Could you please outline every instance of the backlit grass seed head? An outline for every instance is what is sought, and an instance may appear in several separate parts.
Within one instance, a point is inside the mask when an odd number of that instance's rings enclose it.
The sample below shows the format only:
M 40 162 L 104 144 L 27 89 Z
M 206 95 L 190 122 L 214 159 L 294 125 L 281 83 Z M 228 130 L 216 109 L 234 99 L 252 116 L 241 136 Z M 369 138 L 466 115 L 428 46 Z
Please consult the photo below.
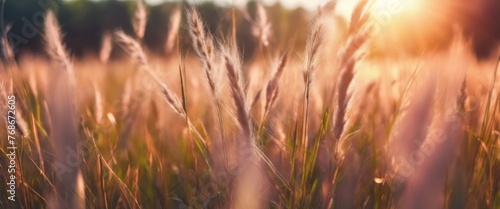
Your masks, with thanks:
M 52 11 L 48 11 L 45 18 L 44 38 L 46 45 L 46 49 L 52 59 L 58 63 L 61 69 L 69 73 L 69 74 L 73 74 L 73 68 L 67 52 L 63 43 L 62 44 L 62 39 L 59 25 L 55 16 Z
M 261 2 L 257 2 L 257 10 L 256 19 L 252 27 L 252 35 L 259 39 L 260 43 L 265 46 L 269 46 L 269 38 L 271 34 L 271 24 L 268 19 L 267 13 L 264 7 Z
M 345 116 L 347 105 L 349 102 L 348 91 L 353 79 L 354 75 L 354 68 L 356 64 L 361 58 L 365 54 L 361 49 L 368 39 L 371 33 L 370 26 L 366 26 L 364 30 L 360 30 L 357 34 L 352 35 L 347 41 L 343 49 L 339 52 L 340 64 L 340 72 L 339 76 L 337 80 L 336 93 L 337 100 L 335 113 L 334 116 L 334 137 L 339 140 L 342 135 L 345 123 Z
M 178 113 L 184 117 L 185 115 L 180 101 L 170 88 L 163 82 L 157 77 L 159 76 L 155 74 L 151 68 L 148 63 L 147 58 L 142 49 L 142 48 L 138 42 L 129 36 L 128 36 L 122 31 L 117 31 L 113 34 L 115 35 L 115 39 L 120 45 L 130 56 L 138 61 L 142 70 L 143 70 L 147 73 L 161 86 L 161 90 L 163 97 L 167 102 L 170 107 L 177 113 Z
M 266 88 L 266 99 L 264 111 L 265 112 L 269 111 L 269 110 L 276 100 L 277 96 L 278 96 L 279 86 L 279 81 L 283 72 L 285 67 L 288 60 L 288 48 L 282 55 L 280 58 L 278 65 L 274 74 L 270 80 L 269 81 Z
M 321 45 L 323 41 L 324 35 L 323 25 L 322 24 L 321 19 L 317 18 L 319 19 L 314 20 L 314 21 L 311 27 L 311 31 L 308 36 L 306 48 L 306 59 L 305 68 L 306 72 L 312 74 L 316 65 L 318 64 L 319 56 L 321 49 Z
M 192 44 L 194 49 L 196 53 L 203 65 L 205 75 L 208 81 L 209 86 L 211 90 L 215 97 L 218 97 L 219 92 L 219 88 L 217 87 L 217 83 L 214 79 L 217 77 L 215 69 L 216 65 L 216 60 L 214 42 L 212 34 L 204 32 L 204 25 L 198 12 L 194 7 L 191 7 L 187 13 L 188 18 L 189 32 L 192 40 Z
M 187 16 L 190 36 L 191 36 L 193 42 L 193 46 L 197 55 L 202 58 L 204 59 L 208 59 L 209 55 L 207 45 L 207 36 L 205 32 L 204 25 L 198 12 L 194 7 L 191 7 L 187 12 Z
M 252 144 L 254 143 L 252 137 L 253 137 L 250 119 L 250 117 L 246 103 L 246 98 L 242 81 L 241 74 L 241 64 L 239 59 L 238 54 L 235 49 L 233 49 L 223 46 L 222 49 L 222 55 L 224 60 L 227 73 L 229 81 L 233 99 L 237 110 L 237 119 L 243 132 L 245 138 Z
M 119 30 L 114 32 L 114 38 L 115 40 L 123 49 L 126 52 L 134 59 L 138 61 L 142 68 L 148 65 L 147 59 L 142 49 L 142 48 L 138 42 L 129 36 L 124 33 L 123 31 Z

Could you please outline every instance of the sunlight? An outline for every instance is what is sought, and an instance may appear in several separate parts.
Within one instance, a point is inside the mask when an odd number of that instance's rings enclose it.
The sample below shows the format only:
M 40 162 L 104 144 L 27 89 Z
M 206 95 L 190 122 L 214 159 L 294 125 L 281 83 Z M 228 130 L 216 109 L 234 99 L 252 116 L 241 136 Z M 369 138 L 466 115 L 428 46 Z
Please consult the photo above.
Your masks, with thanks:
M 375 0 L 373 5 L 373 9 L 376 10 L 387 10 L 385 11 L 392 13 L 390 14 L 409 13 L 418 13 L 422 11 L 423 5 L 422 0 Z
M 443 43 L 447 42 L 450 32 L 448 21 L 450 17 L 447 15 L 448 7 L 429 0 L 375 0 L 370 10 L 371 16 L 371 20 L 374 26 L 372 42 L 372 50 L 374 54 L 391 52 L 398 53 L 402 51 L 414 53 L 419 53 L 427 49 L 436 47 Z

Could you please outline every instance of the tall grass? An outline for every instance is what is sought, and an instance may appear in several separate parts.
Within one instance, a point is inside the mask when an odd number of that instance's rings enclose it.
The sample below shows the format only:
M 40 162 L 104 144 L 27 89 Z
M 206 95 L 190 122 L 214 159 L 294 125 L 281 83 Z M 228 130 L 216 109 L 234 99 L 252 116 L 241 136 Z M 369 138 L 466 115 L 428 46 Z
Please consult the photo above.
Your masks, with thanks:
M 232 22 L 232 27 L 220 27 L 213 35 L 195 5 L 172 9 L 164 47 L 167 56 L 152 54 L 143 43 L 147 18 L 146 5 L 138 0 L 132 25 L 134 35 L 118 29 L 103 36 L 99 54 L 92 59 L 74 60 L 63 41 L 64 27 L 60 28 L 55 15 L 49 11 L 46 16 L 43 36 L 47 56 L 16 54 L 4 32 L 2 40 L 2 68 L 0 72 L 0 101 L 4 103 L 7 95 L 16 94 L 18 113 L 17 196 L 16 202 L 0 199 L 0 208 L 330 208 L 500 208 L 500 173 L 499 112 L 500 96 L 497 83 L 498 57 L 479 62 L 471 52 L 471 44 L 457 31 L 448 49 L 426 51 L 422 55 L 404 56 L 384 55 L 383 59 L 373 56 L 373 42 L 385 33 L 381 29 L 376 35 L 370 22 L 373 1 L 361 0 L 355 8 L 348 24 L 335 17 L 335 3 L 326 4 L 310 21 L 310 29 L 301 29 L 294 35 L 278 36 L 282 26 L 273 23 L 274 12 L 258 2 L 254 19 L 234 8 L 229 9 L 224 23 Z M 243 59 L 248 46 L 235 40 L 238 32 L 256 38 L 261 48 L 253 59 Z M 3 139 L 0 143 L 0 180 L 6 182 L 10 176 L 4 166 L 8 163 L 7 142 Z M 119 50 L 128 54 L 126 58 L 115 58 L 110 52 Z M 276 58 L 276 65 L 268 66 L 267 60 Z M 246 21 L 251 28 L 240 31 Z M 8 196 L 5 190 L 0 190 L 0 197 Z M 5 115 L 5 106 L 0 106 L 1 115 Z M 0 134 L 7 135 L 2 127 Z

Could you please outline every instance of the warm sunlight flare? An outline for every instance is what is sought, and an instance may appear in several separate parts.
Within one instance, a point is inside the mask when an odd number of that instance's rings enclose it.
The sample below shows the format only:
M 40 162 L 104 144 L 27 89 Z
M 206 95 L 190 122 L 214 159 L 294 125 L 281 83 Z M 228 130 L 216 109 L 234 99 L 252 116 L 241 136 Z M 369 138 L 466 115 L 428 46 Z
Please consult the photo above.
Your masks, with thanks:
M 448 43 L 452 25 L 452 18 L 450 12 L 451 8 L 444 3 L 438 3 L 425 0 L 374 0 L 370 12 L 370 21 L 374 27 L 374 36 L 371 41 L 372 50 L 370 54 L 375 55 L 385 54 L 388 52 L 417 54 L 423 51 L 440 46 L 444 43 Z
M 379 10 L 381 9 L 386 10 L 392 14 L 407 13 L 417 13 L 421 11 L 423 2 L 422 0 L 374 0 L 374 1 L 373 5 L 374 9 Z

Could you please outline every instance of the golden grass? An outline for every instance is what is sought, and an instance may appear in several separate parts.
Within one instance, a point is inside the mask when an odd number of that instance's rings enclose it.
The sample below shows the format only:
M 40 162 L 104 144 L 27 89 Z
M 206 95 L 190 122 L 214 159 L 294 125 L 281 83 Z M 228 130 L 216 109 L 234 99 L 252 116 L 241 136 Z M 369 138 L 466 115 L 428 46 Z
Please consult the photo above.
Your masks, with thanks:
M 73 61 L 61 38 L 61 32 L 54 15 L 50 11 L 46 17 L 44 36 L 48 58 L 23 53 L 14 61 L 8 44 L 2 43 L 5 56 L 0 71 L 0 101 L 5 102 L 6 95 L 15 94 L 19 111 L 18 141 L 17 202 L 0 199 L 1 208 L 356 208 L 500 208 L 500 115 L 498 111 L 500 100 L 497 81 L 498 57 L 478 63 L 470 51 L 470 44 L 462 38 L 456 38 L 447 50 L 426 52 L 421 56 L 386 57 L 378 60 L 364 55 L 370 53 L 371 27 L 369 17 L 371 1 L 362 0 L 353 12 L 350 24 L 343 28 L 331 22 L 331 3 L 312 19 L 305 48 L 295 47 L 291 43 L 283 49 L 274 45 L 265 7 L 258 6 L 254 36 L 270 55 L 259 52 L 258 59 L 241 60 L 244 49 L 236 49 L 234 37 L 216 38 L 219 34 L 210 34 L 203 22 L 203 16 L 192 6 L 185 10 L 181 6 L 173 10 L 165 47 L 167 58 L 149 53 L 142 43 L 146 19 L 146 7 L 138 0 L 134 36 L 118 30 L 103 37 L 99 59 L 90 58 Z M 112 40 L 129 55 L 123 59 L 110 59 Z M 7 162 L 7 141 L 1 140 L 0 145 L 0 165 Z M 0 180 L 7 181 L 9 175 L 2 165 Z M 277 59 L 276 66 L 268 66 L 267 59 Z M 221 34 L 235 34 L 232 27 Z M 295 42 L 291 34 L 284 42 Z M 1 198 L 7 196 L 6 191 L 0 191 Z M 187 19 L 183 22 L 181 16 L 183 12 Z

